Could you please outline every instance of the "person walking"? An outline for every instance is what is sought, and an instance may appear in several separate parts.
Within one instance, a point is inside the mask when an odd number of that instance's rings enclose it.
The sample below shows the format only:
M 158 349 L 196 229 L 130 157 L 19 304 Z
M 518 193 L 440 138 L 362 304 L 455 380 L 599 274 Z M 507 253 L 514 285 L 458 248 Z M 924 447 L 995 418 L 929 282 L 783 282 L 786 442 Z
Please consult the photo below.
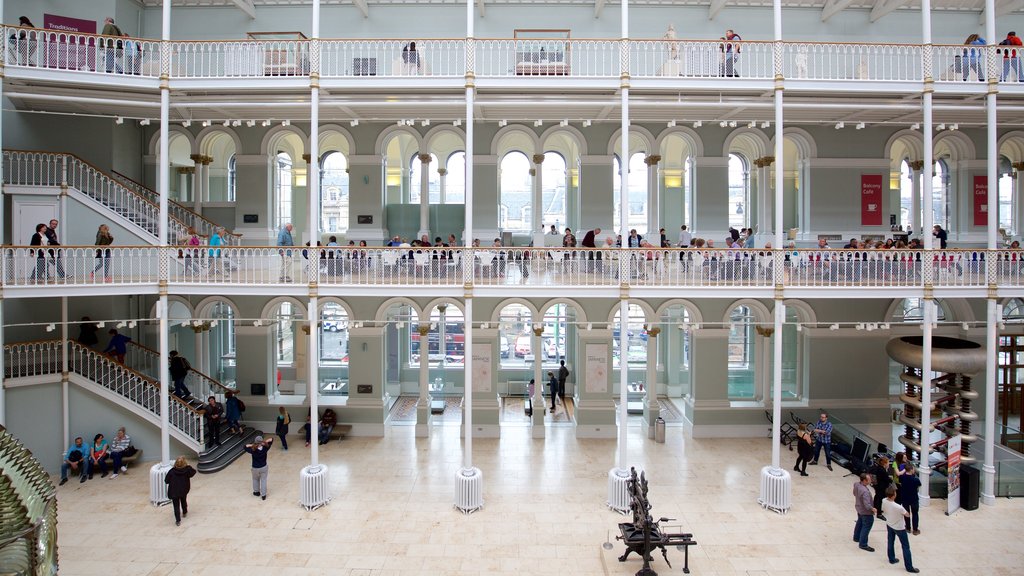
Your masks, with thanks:
M 99 328 L 91 319 L 89 316 L 83 316 L 79 325 L 80 332 L 77 341 L 82 345 L 91 348 L 99 342 L 97 334 Z
M 224 244 L 223 238 L 221 234 L 222 230 L 220 227 L 216 227 L 210 237 L 209 242 L 210 249 L 208 250 L 209 260 L 208 270 L 210 274 L 217 275 L 226 273 L 226 267 L 222 258 L 222 252 L 221 248 Z
M 221 404 L 217 402 L 215 396 L 208 396 L 208 403 L 202 407 L 205 410 L 206 424 L 209 431 L 209 437 L 206 445 L 209 449 L 212 445 L 220 446 L 219 433 L 220 425 L 223 419 L 223 408 Z
M 29 279 L 30 284 L 39 282 L 44 283 L 48 280 L 46 257 L 46 252 L 41 249 L 37 250 L 30 250 L 30 254 L 35 251 L 36 261 L 35 269 Z M 46 224 L 40 223 L 35 227 L 35 231 L 30 240 L 30 246 L 42 246 L 46 237 L 47 229 Z
M 873 501 L 873 506 L 877 509 L 878 519 L 885 521 L 886 517 L 882 510 L 882 501 L 885 497 L 888 489 L 892 484 L 892 480 L 889 474 L 889 459 L 885 456 L 880 456 L 868 471 L 873 475 L 875 493 Z
M 240 422 L 242 414 L 245 410 L 244 402 L 240 399 L 234 391 L 230 390 L 226 392 L 225 409 L 225 417 L 228 427 L 228 433 L 241 433 L 242 429 Z
M 267 456 L 270 448 L 273 442 L 273 438 L 264 440 L 263 436 L 256 436 L 254 442 L 245 446 L 244 450 L 252 456 L 252 474 L 253 496 L 260 496 L 262 500 L 266 500 L 267 494 L 267 484 L 269 467 L 267 461 Z
M 281 257 L 281 266 L 279 282 L 292 282 L 291 271 L 292 250 L 286 249 L 280 249 L 279 254 Z M 294 246 L 294 242 L 292 234 L 293 226 L 291 223 L 286 223 L 279 232 L 277 240 L 277 246 L 282 247 L 289 247 Z
M 800 472 L 800 476 L 809 476 L 806 472 L 807 464 L 810 460 L 813 449 L 813 440 L 808 430 L 806 423 L 800 423 L 797 434 L 797 453 L 798 455 L 794 469 L 795 471 Z
M 563 408 L 566 406 L 565 399 L 565 384 L 570 373 L 565 365 L 565 361 L 561 359 L 558 375 L 558 395 L 562 402 Z M 557 354 L 557 347 L 558 343 L 556 341 L 555 345 Z
M 57 234 L 57 228 L 60 222 L 55 219 L 51 219 L 46 230 L 47 245 L 52 246 L 61 246 Z M 65 279 L 65 271 L 63 261 L 63 254 L 61 250 L 51 250 L 48 251 L 51 259 L 53 260 L 58 278 Z
M 123 66 L 118 56 L 123 52 L 123 43 L 121 39 L 123 34 L 119 28 L 115 25 L 113 17 L 106 17 L 101 34 L 105 36 L 116 37 L 118 39 L 108 38 L 104 40 L 106 72 L 111 73 L 115 72 L 119 74 L 123 73 Z
M 290 415 L 284 406 L 280 406 L 276 420 L 275 433 L 280 438 L 283 451 L 288 451 L 288 446 L 286 436 L 289 431 L 289 427 L 291 420 Z
M 724 59 L 723 76 L 728 77 L 739 77 L 736 67 L 741 49 L 738 43 L 742 38 L 731 29 L 727 29 L 725 34 L 721 48 L 724 54 Z
M 853 488 L 857 518 L 853 534 L 853 540 L 858 543 L 860 549 L 873 553 L 875 549 L 868 545 L 868 539 L 874 520 L 874 514 L 878 511 L 872 505 L 872 497 L 868 487 L 872 476 L 867 473 L 861 473 L 858 481 L 854 483 Z
M 885 521 L 887 525 L 887 552 L 889 564 L 896 564 L 900 561 L 895 555 L 894 543 L 896 538 L 900 540 L 905 568 L 907 572 L 919 574 L 920 570 L 913 566 L 911 551 L 905 523 L 912 514 L 894 501 L 898 492 L 896 486 L 889 485 L 886 491 L 886 496 L 882 503 L 884 515 L 889 519 Z
M 167 497 L 171 499 L 176 525 L 180 525 L 182 517 L 188 514 L 187 496 L 190 491 L 190 479 L 196 474 L 196 470 L 188 464 L 184 456 L 179 456 L 175 461 L 174 465 L 165 476 L 165 482 L 167 486 Z
M 815 436 L 816 443 L 814 455 L 814 460 L 809 464 L 817 465 L 822 448 L 824 448 L 826 460 L 826 464 L 829 471 L 833 470 L 831 464 L 831 433 L 833 429 L 832 425 L 828 420 L 827 413 L 820 413 L 819 421 L 814 426 L 813 433 Z
M 104 282 L 112 282 L 112 277 L 110 273 L 111 257 L 111 252 L 109 248 L 100 248 L 96 250 L 96 257 L 97 263 L 92 272 L 90 272 L 89 280 L 93 281 L 95 277 L 95 272 L 102 268 L 104 271 Z M 110 232 L 109 226 L 102 224 L 98 229 L 95 241 L 95 245 L 100 246 L 107 246 L 111 245 L 113 241 L 113 237 Z
M 549 380 L 548 384 L 550 389 L 551 399 L 551 406 L 550 410 L 553 414 L 556 409 L 556 401 L 558 390 L 558 381 L 554 373 L 549 371 L 548 374 Z
M 193 396 L 185 384 L 185 381 L 191 368 L 190 364 L 186 358 L 180 355 L 177 350 L 172 350 L 169 354 L 170 359 L 169 364 L 169 370 L 174 386 L 173 394 L 183 400 Z
M 103 355 L 109 353 L 119 364 L 124 364 L 127 351 L 127 344 L 133 340 L 130 337 L 119 334 L 117 329 L 112 328 L 107 332 L 111 337 L 106 348 L 102 351 Z
M 919 504 L 920 502 L 919 491 L 921 487 L 921 481 L 916 474 L 916 469 L 912 464 L 908 463 L 900 473 L 897 491 L 898 501 L 911 515 L 905 519 L 905 528 L 915 535 L 920 535 L 919 524 Z

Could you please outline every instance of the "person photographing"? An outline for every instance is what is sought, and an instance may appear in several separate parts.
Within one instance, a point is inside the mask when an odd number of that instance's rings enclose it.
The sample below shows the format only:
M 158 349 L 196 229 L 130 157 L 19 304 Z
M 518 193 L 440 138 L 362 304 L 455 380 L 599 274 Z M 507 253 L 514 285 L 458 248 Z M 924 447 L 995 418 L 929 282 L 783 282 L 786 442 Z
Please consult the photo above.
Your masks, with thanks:
M 267 486 L 269 467 L 267 461 L 269 450 L 273 443 L 273 438 L 263 439 L 265 438 L 259 435 L 255 437 L 254 442 L 245 445 L 244 450 L 252 456 L 252 469 L 251 471 L 254 496 L 259 496 L 265 501 L 267 497 Z

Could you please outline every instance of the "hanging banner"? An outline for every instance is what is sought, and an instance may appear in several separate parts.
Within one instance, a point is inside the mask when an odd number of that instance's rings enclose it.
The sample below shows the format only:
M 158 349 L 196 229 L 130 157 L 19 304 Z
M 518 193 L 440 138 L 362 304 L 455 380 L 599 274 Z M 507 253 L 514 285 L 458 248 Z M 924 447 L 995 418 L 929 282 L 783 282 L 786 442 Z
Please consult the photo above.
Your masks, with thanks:
M 861 225 L 882 225 L 882 175 L 878 174 L 865 174 L 861 176 Z
M 607 393 L 608 389 L 608 373 L 607 369 L 608 363 L 608 348 L 606 344 L 590 343 L 586 345 L 586 378 L 585 389 L 587 393 Z
M 491 350 L 491 345 L 480 345 L 480 350 L 474 349 L 472 357 L 472 364 L 473 392 L 491 393 L 492 389 Z
M 987 226 L 988 222 L 988 195 L 987 176 L 983 175 L 974 175 L 973 198 L 973 207 L 974 219 L 973 224 L 976 226 Z
M 947 453 L 948 457 L 947 468 L 948 497 L 947 498 L 947 514 L 952 514 L 960 508 L 960 469 L 962 438 L 961 435 L 957 435 L 950 438 L 947 444 Z
M 48 68 L 90 71 L 96 71 L 97 38 L 78 34 L 97 34 L 97 23 L 93 20 L 86 20 L 44 13 L 43 27 L 51 31 L 42 34 L 44 55 L 43 65 Z
M 43 28 L 50 30 L 69 32 L 75 32 L 87 34 L 95 34 L 97 30 L 97 22 L 94 20 L 87 20 L 44 13 L 43 18 Z

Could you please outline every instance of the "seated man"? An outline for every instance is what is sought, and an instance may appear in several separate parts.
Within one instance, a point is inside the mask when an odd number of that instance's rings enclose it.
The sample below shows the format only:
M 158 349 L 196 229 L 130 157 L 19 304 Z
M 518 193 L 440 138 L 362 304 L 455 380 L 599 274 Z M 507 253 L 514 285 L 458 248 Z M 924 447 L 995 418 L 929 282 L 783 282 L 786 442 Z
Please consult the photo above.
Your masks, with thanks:
M 126 453 L 130 446 L 130 438 L 126 433 L 125 427 L 121 426 L 117 431 L 111 442 L 110 449 L 110 453 L 113 463 L 113 472 L 110 478 L 116 478 L 119 473 L 126 472 L 127 467 L 123 465 L 123 458 L 128 455 Z
M 87 468 L 85 461 L 85 454 L 88 450 L 84 445 L 83 437 L 75 437 L 74 443 L 67 450 L 61 466 L 61 476 L 60 485 L 64 485 L 68 480 L 68 474 L 69 470 L 74 471 L 80 476 L 80 482 L 86 482 Z
M 334 410 L 330 408 L 327 408 L 321 417 L 318 430 L 319 444 L 323 445 L 327 443 L 329 439 L 329 435 L 337 424 L 337 416 Z

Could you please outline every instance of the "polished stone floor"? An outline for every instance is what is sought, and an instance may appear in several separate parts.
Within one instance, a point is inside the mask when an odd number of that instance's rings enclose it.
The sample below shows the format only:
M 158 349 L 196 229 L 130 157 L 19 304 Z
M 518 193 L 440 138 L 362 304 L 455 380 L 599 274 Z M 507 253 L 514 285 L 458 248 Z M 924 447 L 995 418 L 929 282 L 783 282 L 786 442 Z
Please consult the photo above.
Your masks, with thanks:
M 68 483 L 59 489 L 60 573 L 71 575 L 352 575 L 628 575 L 641 568 L 635 555 L 624 565 L 614 561 L 622 546 L 607 553 L 601 545 L 622 517 L 606 509 L 608 471 L 615 461 L 615 440 L 576 440 L 572 427 L 549 427 L 547 439 L 531 439 L 529 427 L 505 427 L 501 439 L 474 441 L 474 462 L 485 476 L 485 509 L 467 517 L 453 509 L 453 484 L 463 456 L 457 427 L 432 427 L 429 438 L 415 439 L 413 427 L 395 426 L 382 438 L 347 438 L 322 447 L 321 460 L 329 465 L 334 501 L 320 510 L 306 511 L 298 505 L 299 469 L 308 462 L 309 452 L 297 441 L 287 453 L 274 448 L 270 458 L 269 499 L 252 497 L 248 462 L 243 458 L 221 473 L 194 477 L 189 516 L 176 528 L 170 507 L 156 508 L 148 504 L 148 464 L 117 478 Z M 647 471 L 654 517 L 669 516 L 700 543 L 691 550 L 690 566 L 694 574 L 745 575 L 870 575 L 903 573 L 902 565 L 890 566 L 884 558 L 885 524 L 876 521 L 870 542 L 877 552 L 860 552 L 853 541 L 852 479 L 818 466 L 809 469 L 811 477 L 795 477 L 793 509 L 785 516 L 765 511 L 757 504 L 760 468 L 771 459 L 769 439 L 692 439 L 679 427 L 669 428 L 665 445 L 648 440 L 638 426 L 629 426 L 629 463 Z M 1024 575 L 1024 548 L 1019 544 L 1024 523 L 1024 499 L 998 499 L 995 506 L 946 517 L 941 499 L 922 511 L 921 536 L 910 537 L 915 563 L 925 575 Z M 670 570 L 658 557 L 654 566 L 660 575 L 681 573 L 682 553 L 672 549 Z M 783 450 L 783 463 L 791 467 L 795 455 Z

